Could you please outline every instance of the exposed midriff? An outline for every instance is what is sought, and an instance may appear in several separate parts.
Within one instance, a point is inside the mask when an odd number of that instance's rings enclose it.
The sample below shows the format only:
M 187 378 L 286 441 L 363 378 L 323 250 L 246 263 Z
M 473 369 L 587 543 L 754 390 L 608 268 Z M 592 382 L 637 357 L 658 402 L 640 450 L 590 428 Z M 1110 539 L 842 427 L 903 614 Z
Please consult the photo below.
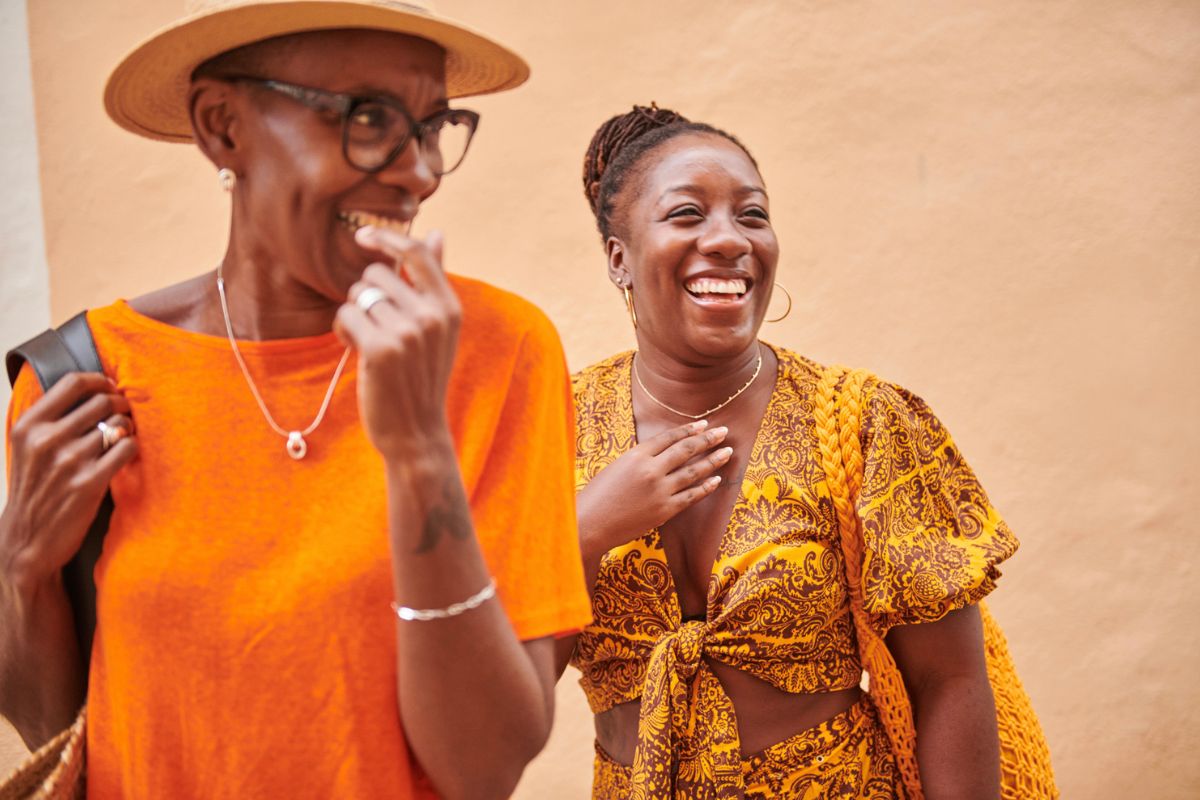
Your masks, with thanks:
M 851 707 L 862 694 L 858 687 L 828 692 L 795 694 L 783 691 L 745 672 L 711 660 L 706 662 L 720 680 L 736 711 L 739 735 L 743 753 L 748 756 L 833 717 Z M 636 745 L 641 704 L 640 699 L 620 704 L 596 715 L 594 719 L 597 742 L 617 763 L 632 765 Z

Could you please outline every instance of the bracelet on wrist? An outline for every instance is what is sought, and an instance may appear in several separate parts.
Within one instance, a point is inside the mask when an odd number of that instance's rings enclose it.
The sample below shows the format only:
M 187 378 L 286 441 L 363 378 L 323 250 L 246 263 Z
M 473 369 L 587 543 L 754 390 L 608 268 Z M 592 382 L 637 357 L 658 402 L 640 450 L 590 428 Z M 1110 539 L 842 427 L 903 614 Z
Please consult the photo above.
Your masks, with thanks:
M 393 601 L 390 606 L 401 621 L 430 621 L 457 616 L 478 607 L 496 596 L 496 582 L 493 577 L 482 590 L 464 600 L 442 608 L 419 609 L 401 605 Z

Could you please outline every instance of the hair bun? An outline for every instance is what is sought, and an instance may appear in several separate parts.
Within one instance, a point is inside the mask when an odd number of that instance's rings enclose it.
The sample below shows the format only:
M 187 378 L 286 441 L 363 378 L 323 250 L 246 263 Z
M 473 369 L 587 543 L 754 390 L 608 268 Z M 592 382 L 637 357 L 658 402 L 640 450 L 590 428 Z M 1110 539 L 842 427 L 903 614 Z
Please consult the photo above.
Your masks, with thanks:
M 598 214 L 597 204 L 600 184 L 606 169 L 618 156 L 621 151 L 636 139 L 652 130 L 677 122 L 688 122 L 686 118 L 671 109 L 660 109 L 653 100 L 649 106 L 634 105 L 630 112 L 612 117 L 601 125 L 594 135 L 586 153 L 583 168 L 583 183 L 585 195 L 594 214 Z

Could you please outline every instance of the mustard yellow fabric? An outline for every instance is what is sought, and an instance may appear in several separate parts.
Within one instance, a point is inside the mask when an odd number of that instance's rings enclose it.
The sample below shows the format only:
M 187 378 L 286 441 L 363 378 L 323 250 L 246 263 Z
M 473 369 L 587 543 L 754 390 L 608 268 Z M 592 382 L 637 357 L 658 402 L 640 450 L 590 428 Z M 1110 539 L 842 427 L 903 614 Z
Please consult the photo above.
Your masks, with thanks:
M 869 617 L 864 609 L 862 567 L 864 562 L 863 529 L 855 501 L 860 494 L 865 470 L 860 438 L 863 388 L 870 376 L 863 371 L 836 367 L 828 368 L 819 386 L 814 415 L 821 440 L 821 451 L 839 519 L 853 614 L 864 668 L 870 677 L 870 698 L 876 706 L 909 800 L 922 800 L 924 796 L 916 755 L 916 734 L 911 707 L 903 679 L 884 642 L 881 619 Z M 1048 746 L 1033 707 L 1019 680 L 1002 631 L 981 600 L 978 607 L 983 624 L 983 636 L 987 673 L 994 696 L 1000 745 L 1001 797 L 1005 800 L 1057 800 L 1059 794 L 1054 777 Z
M 869 699 L 865 697 L 847 711 L 742 760 L 741 773 L 745 800 L 766 800 L 783 797 L 798 800 L 827 800 L 831 798 L 862 798 L 866 800 L 891 800 L 896 797 L 896 770 L 875 710 Z M 618 763 L 597 745 L 594 766 L 593 797 L 598 798 L 626 798 L 631 792 L 632 768 Z
M 712 570 L 705 621 L 684 621 L 658 531 L 630 532 L 630 541 L 603 557 L 592 602 L 594 622 L 580 634 L 572 663 L 582 671 L 581 683 L 594 713 L 641 698 L 641 714 L 630 796 L 636 798 L 730 797 L 747 790 L 733 706 L 704 660 L 712 659 L 746 671 L 788 693 L 833 691 L 858 685 L 862 672 L 839 536 L 838 517 L 826 478 L 813 412 L 824 368 L 785 349 L 774 348 L 780 366 L 729 524 Z M 872 377 L 863 389 L 861 440 L 865 469 L 859 504 L 865 544 L 863 563 L 864 605 L 881 630 L 895 624 L 936 620 L 951 610 L 976 602 L 992 590 L 999 575 L 996 565 L 1014 552 L 1018 543 L 994 509 L 942 425 L 919 397 Z M 629 390 L 633 353 L 622 353 L 583 371 L 573 378 L 577 415 L 577 489 L 637 442 Z

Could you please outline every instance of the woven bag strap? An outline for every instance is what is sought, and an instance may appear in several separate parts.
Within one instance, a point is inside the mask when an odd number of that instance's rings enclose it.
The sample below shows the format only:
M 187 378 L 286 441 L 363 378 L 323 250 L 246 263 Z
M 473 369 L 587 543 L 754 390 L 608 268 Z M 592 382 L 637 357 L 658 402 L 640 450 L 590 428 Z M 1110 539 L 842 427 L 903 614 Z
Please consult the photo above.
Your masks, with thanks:
M 1000 743 L 1001 787 L 1001 800 L 1058 800 L 1059 795 L 1054 776 L 1049 748 L 1037 716 L 1018 676 L 1003 633 L 985 604 L 981 602 L 979 607 L 984 629 L 984 642 L 988 675 L 993 691 L 997 714 L 997 724 Z
M 822 463 L 837 515 L 845 573 L 850 592 L 850 604 L 862 663 L 869 676 L 869 693 L 880 714 L 909 800 L 923 800 L 915 746 L 916 736 L 911 707 L 899 670 L 879 631 L 872 624 L 865 611 L 862 573 L 864 544 L 855 502 L 862 486 L 864 466 L 859 435 L 861 426 L 861 396 L 868 373 L 843 367 L 830 367 L 825 370 L 818 387 L 818 396 L 814 411 Z

